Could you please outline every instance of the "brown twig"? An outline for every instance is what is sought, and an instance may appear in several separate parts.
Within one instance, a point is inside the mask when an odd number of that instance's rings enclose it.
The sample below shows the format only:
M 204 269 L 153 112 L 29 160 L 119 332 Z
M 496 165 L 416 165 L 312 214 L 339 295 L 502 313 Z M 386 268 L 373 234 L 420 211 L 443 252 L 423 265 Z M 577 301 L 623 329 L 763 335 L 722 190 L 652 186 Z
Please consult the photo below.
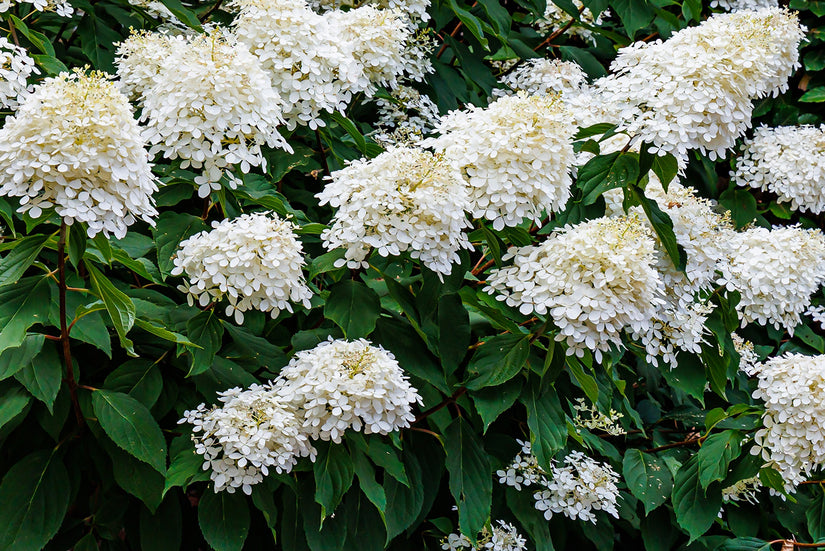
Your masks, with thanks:
M 689 435 L 685 440 L 678 442 L 668 444 L 658 447 L 650 449 L 644 450 L 645 453 L 654 453 L 660 451 L 688 445 L 696 443 L 701 444 L 706 438 L 700 436 L 698 432 L 696 432 Z
M 784 539 L 778 539 L 767 542 L 768 545 L 773 545 L 778 543 L 782 543 L 783 549 L 790 547 L 791 549 L 798 548 L 814 548 L 825 547 L 825 542 L 815 543 L 801 543 L 794 540 Z
M 438 404 L 419 414 L 412 423 L 413 424 L 417 423 L 422 420 L 442 409 L 451 403 L 454 403 L 462 395 L 467 392 L 467 387 L 461 387 L 452 394 L 451 396 L 446 398 Z
M 543 47 L 549 44 L 554 40 L 563 34 L 576 22 L 578 18 L 571 17 L 570 21 L 563 27 L 557 31 L 548 36 L 545 40 L 533 49 L 533 51 L 537 51 Z M 583 5 L 579 10 L 579 17 L 585 8 Z
M 70 395 L 78 426 L 84 426 L 85 422 L 77 395 L 78 384 L 75 378 L 71 353 L 69 332 L 66 321 L 67 313 L 66 298 L 67 284 L 66 286 L 65 252 L 67 229 L 67 224 L 63 221 L 60 228 L 58 244 L 58 269 L 59 309 L 62 349 L 63 358 L 66 368 L 66 380 L 68 384 Z
M 474 276 L 476 276 L 494 264 L 495 264 L 495 260 L 490 260 L 484 264 L 480 267 L 478 267 L 474 268 L 471 272 Z
M 9 27 L 9 31 L 16 46 L 20 47 L 20 46 L 16 30 L 13 23 L 11 19 L 7 20 Z

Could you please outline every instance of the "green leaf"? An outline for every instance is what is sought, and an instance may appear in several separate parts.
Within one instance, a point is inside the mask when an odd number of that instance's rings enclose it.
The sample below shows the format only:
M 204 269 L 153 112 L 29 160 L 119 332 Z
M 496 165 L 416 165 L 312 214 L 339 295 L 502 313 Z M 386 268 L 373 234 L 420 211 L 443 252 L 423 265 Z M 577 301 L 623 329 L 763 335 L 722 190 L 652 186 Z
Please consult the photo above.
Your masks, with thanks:
M 0 525 L 0 549 L 7 551 L 40 551 L 58 531 L 68 508 L 71 489 L 71 485 L 68 474 L 60 458 L 55 456 L 54 452 L 40 451 L 26 456 L 12 467 L 6 474 L 0 484 L 0 517 L 3 521 Z
M 524 388 L 520 399 L 527 409 L 527 421 L 531 435 L 532 449 L 541 466 L 549 467 L 554 454 L 565 445 L 567 437 L 567 427 L 566 418 L 557 394 L 552 386 L 543 387 L 539 381 L 533 381 Z
M 809 90 L 799 98 L 798 102 L 809 103 L 818 103 L 825 102 L 825 86 L 822 86 Z
M 189 27 L 199 32 L 204 32 L 197 17 L 194 12 L 184 6 L 180 0 L 160 0 L 161 3 L 169 9 L 169 10 L 176 18 Z
M 652 170 L 659 180 L 666 192 L 669 184 L 671 182 L 678 172 L 678 162 L 674 156 L 669 154 L 663 156 L 657 155 L 653 156 Z
M 673 477 L 664 462 L 655 456 L 632 447 L 625 452 L 623 463 L 623 476 L 631 493 L 644 504 L 645 516 L 665 502 L 670 494 L 673 487 Z
M 664 247 L 677 270 L 684 272 L 687 259 L 684 249 L 677 243 L 673 228 L 673 224 L 668 214 L 662 211 L 656 202 L 646 198 L 641 188 L 631 188 L 633 195 L 637 198 L 660 241 Z
M 750 192 L 744 189 L 734 188 L 726 190 L 720 197 L 718 202 L 730 211 L 734 222 L 737 229 L 740 229 L 753 221 L 758 215 L 758 206 L 755 198 Z
M 579 360 L 573 356 L 566 356 L 565 363 L 569 370 L 576 384 L 583 390 L 590 401 L 594 404 L 598 402 L 599 394 L 598 384 L 595 378 L 584 370 Z
M 689 534 L 691 542 L 695 540 L 710 528 L 717 516 L 722 504 L 721 489 L 719 483 L 713 483 L 704 490 L 699 481 L 699 469 L 697 460 L 695 455 L 679 469 L 675 479 L 672 495 L 672 500 L 678 524 Z
M 738 538 L 728 540 L 716 547 L 714 551 L 771 551 L 772 547 L 770 543 L 761 539 L 753 537 L 740 537 Z
M 164 476 L 159 473 L 147 464 L 134 458 L 107 441 L 104 446 L 112 461 L 112 471 L 116 482 L 125 491 L 141 500 L 148 509 L 154 513 L 162 500 L 164 485 Z
M 384 514 L 387 508 L 387 502 L 385 490 L 376 480 L 375 475 L 375 470 L 364 453 L 355 448 L 353 455 L 353 463 L 355 475 L 357 476 L 360 488 L 365 495 L 375 506 L 381 514 L 382 522 L 386 524 L 384 518 Z
M 89 60 L 95 69 L 113 72 L 114 48 L 113 44 L 121 38 L 119 34 L 109 28 L 100 19 L 96 17 L 94 12 L 87 12 L 78 25 L 77 33 L 80 38 L 81 51 Z
M 250 524 L 250 516 L 247 502 L 243 494 L 238 492 L 231 494 L 225 491 L 215 493 L 212 489 L 207 489 L 201 498 L 198 507 L 198 520 L 201 531 L 208 544 L 216 551 L 240 551 L 248 535 Z
M 502 385 L 494 387 L 489 387 L 476 391 L 470 393 L 474 403 L 475 407 L 484 423 L 484 431 L 486 432 L 492 422 L 496 420 L 501 414 L 512 406 L 518 398 L 522 390 L 523 382 L 521 379 L 513 379 Z
M 196 348 L 200 348 L 200 346 L 192 342 L 182 334 L 168 330 L 153 323 L 136 317 L 134 324 L 135 326 L 154 335 L 163 339 L 174 343 Z
M 439 355 L 447 373 L 451 373 L 457 369 L 466 355 L 470 344 L 471 332 L 468 313 L 459 295 L 454 292 L 443 296 L 439 299 L 438 312 L 439 337 L 438 344 Z
M 134 359 L 126 362 L 109 374 L 104 381 L 103 388 L 110 390 L 127 394 L 140 402 L 147 408 L 151 408 L 160 396 L 163 386 L 163 380 L 160 370 L 154 362 L 142 359 Z
M 336 323 L 343 331 L 346 338 L 350 340 L 368 336 L 375 328 L 376 322 L 380 315 L 380 299 L 374 291 L 362 283 L 352 280 L 344 280 L 333 286 L 324 308 L 324 316 Z
M 195 234 L 208 229 L 207 225 L 201 218 L 185 213 L 176 213 L 172 211 L 165 211 L 157 218 L 155 227 L 151 230 L 157 251 L 158 266 L 164 277 L 169 275 L 174 266 L 173 258 L 180 242 Z
M 343 128 L 353 139 L 360 152 L 364 155 L 367 155 L 366 140 L 362 133 L 358 129 L 356 125 L 349 119 L 337 111 L 331 114 L 331 118 Z
M 375 464 L 385 469 L 386 473 L 407 487 L 411 485 L 403 462 L 399 458 L 395 449 L 384 441 L 376 437 L 371 437 L 366 453 Z
M 167 496 L 153 515 L 147 509 L 141 508 L 139 519 L 140 551 L 179 551 L 182 541 L 182 517 L 180 505 L 176 496 Z
M 17 281 L 35 260 L 44 246 L 49 237 L 45 235 L 34 235 L 19 239 L 14 244 L 14 248 L 5 256 L 0 261 L 0 285 L 4 285 Z
M 93 291 L 103 302 L 116 330 L 122 346 L 130 355 L 135 356 L 132 341 L 125 336 L 135 323 L 135 305 L 129 297 L 118 289 L 96 268 L 90 263 L 85 264 L 90 277 Z
M 581 191 L 583 198 L 581 202 L 585 205 L 593 204 L 603 193 L 611 189 L 626 187 L 635 183 L 639 175 L 639 156 L 635 153 L 623 153 L 617 152 L 602 156 L 596 156 L 585 164 L 579 171 L 577 185 Z
M 475 351 L 468 367 L 468 373 L 471 378 L 465 386 L 471 390 L 477 390 L 489 386 L 497 386 L 508 381 L 518 374 L 525 364 L 528 358 L 530 346 L 529 335 L 519 334 L 506 334 L 493 337 L 486 341 Z
M 385 476 L 384 483 L 384 488 L 388 506 L 385 515 L 388 542 L 412 525 L 421 513 L 424 502 L 424 492 L 421 469 L 419 463 L 412 454 L 407 454 L 405 464 L 401 466 L 405 473 L 409 473 L 409 482 L 407 486 L 396 478 L 389 476 Z
M 48 279 L 43 277 L 31 277 L 22 279 L 14 283 L 0 287 L 0 353 L 8 348 L 19 347 L 26 337 L 26 329 L 37 323 L 45 323 L 48 317 L 50 298 Z
M 68 238 L 68 248 L 69 260 L 75 268 L 79 267 L 80 263 L 83 259 L 87 246 L 87 235 L 83 228 L 82 224 L 78 222 L 73 224 L 69 227 Z
M 321 519 L 325 518 L 334 511 L 343 496 L 353 483 L 354 469 L 352 461 L 344 446 L 332 443 L 318 446 L 318 453 L 313 468 L 316 486 L 314 497 L 315 502 L 321 505 Z
M 192 364 L 187 376 L 193 376 L 206 372 L 212 367 L 216 354 L 221 346 L 224 328 L 213 309 L 209 309 L 198 314 L 187 322 L 187 336 L 200 348 L 194 348 L 190 350 L 192 357 Z
M 209 480 L 209 476 L 208 472 L 203 470 L 202 466 L 204 462 L 203 456 L 198 454 L 189 446 L 187 446 L 176 454 L 172 460 L 167 470 L 163 492 L 164 497 L 171 488 L 179 486 L 184 487 L 195 481 L 205 480 Z
M 508 487 L 506 490 L 506 503 L 508 508 L 524 528 L 535 544 L 536 551 L 554 551 L 549 525 L 542 513 L 535 508 L 535 500 L 533 499 L 532 492 L 524 491 L 518 491 L 514 488 Z
M 473 540 L 487 521 L 492 503 L 492 470 L 486 453 L 474 430 L 463 417 L 458 417 L 444 430 L 444 445 L 446 453 L 446 467 L 449 474 L 449 489 L 458 507 L 460 531 Z
M 453 12 L 478 41 L 485 50 L 489 52 L 489 46 L 488 41 L 485 37 L 481 21 L 471 13 L 465 9 L 459 6 L 456 0 L 448 0 L 448 5 Z
M 134 398 L 126 394 L 105 390 L 97 390 L 92 393 L 92 405 L 99 422 L 106 433 L 119 447 L 138 459 L 147 463 L 163 475 L 166 470 L 166 443 L 159 426 L 146 407 Z
M 632 39 L 637 31 L 648 26 L 654 18 L 655 13 L 648 4 L 648 0 L 611 0 L 610 4 L 615 10 L 627 32 L 628 37 Z
M 15 378 L 36 398 L 45 404 L 51 414 L 53 405 L 61 386 L 63 372 L 62 363 L 56 345 L 49 343 L 28 364 L 28 362 L 15 374 Z
M 707 488 L 713 481 L 721 481 L 727 476 L 730 463 L 740 455 L 743 436 L 739 431 L 727 430 L 720 433 L 710 435 L 703 443 L 697 454 L 699 480 L 702 488 Z
M 13 14 L 8 14 L 7 16 L 13 23 L 17 31 L 27 38 L 30 42 L 44 54 L 53 57 L 55 56 L 55 51 L 48 37 L 42 33 L 28 28 L 24 22 Z
M 224 321 L 223 325 L 226 330 L 244 356 L 259 365 L 264 366 L 272 370 L 282 367 L 288 363 L 288 358 L 281 348 L 271 343 L 266 339 L 254 335 L 245 329 L 237 326 L 229 322 Z
M 500 38 L 506 38 L 509 33 L 512 22 L 512 18 L 509 11 L 505 8 L 496 0 L 480 0 L 479 2 L 488 18 L 496 31 L 496 36 Z
M 0 430 L 13 420 L 25 410 L 31 401 L 31 397 L 26 392 L 24 388 L 13 382 L 9 381 L 0 383 Z
M 3 380 L 14 375 L 27 366 L 29 366 L 36 355 L 40 353 L 44 345 L 45 340 L 45 336 L 41 334 L 30 333 L 26 335 L 21 345 L 17 347 L 7 349 L 0 354 L 0 380 Z

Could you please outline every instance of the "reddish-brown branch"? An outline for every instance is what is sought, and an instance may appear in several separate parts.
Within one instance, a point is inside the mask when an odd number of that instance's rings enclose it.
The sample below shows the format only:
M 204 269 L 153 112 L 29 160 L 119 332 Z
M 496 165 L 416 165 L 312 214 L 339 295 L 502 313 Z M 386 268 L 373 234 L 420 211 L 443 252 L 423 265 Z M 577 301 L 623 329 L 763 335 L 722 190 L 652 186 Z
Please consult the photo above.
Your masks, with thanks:
M 783 549 L 787 547 L 794 548 L 816 548 L 825 547 L 825 542 L 817 543 L 801 543 L 794 540 L 784 539 L 778 539 L 767 542 L 770 546 L 781 542 Z
M 78 384 L 75 378 L 71 353 L 69 331 L 66 321 L 67 314 L 66 297 L 67 292 L 65 262 L 65 250 L 67 230 L 67 224 L 63 222 L 60 229 L 58 244 L 58 275 L 60 327 L 61 331 L 60 340 L 62 344 L 62 353 L 66 370 L 66 379 L 69 388 L 70 396 L 78 426 L 83 427 L 85 422 L 77 395 Z
M 415 419 L 412 424 L 415 424 L 442 409 L 451 403 L 455 403 L 458 398 L 468 391 L 466 387 L 462 387 L 457 390 L 449 397 L 446 398 L 438 404 L 419 414 Z
M 577 18 L 571 17 L 570 21 L 563 27 L 557 31 L 548 36 L 545 40 L 533 49 L 533 51 L 537 51 L 543 47 L 549 44 L 554 40 L 563 34 L 576 22 Z M 584 11 L 585 7 L 584 6 L 579 9 L 579 16 Z
M 486 269 L 495 264 L 495 260 L 489 260 L 488 262 L 484 263 L 481 267 L 477 267 L 472 270 L 471 273 L 475 276 L 485 271 Z

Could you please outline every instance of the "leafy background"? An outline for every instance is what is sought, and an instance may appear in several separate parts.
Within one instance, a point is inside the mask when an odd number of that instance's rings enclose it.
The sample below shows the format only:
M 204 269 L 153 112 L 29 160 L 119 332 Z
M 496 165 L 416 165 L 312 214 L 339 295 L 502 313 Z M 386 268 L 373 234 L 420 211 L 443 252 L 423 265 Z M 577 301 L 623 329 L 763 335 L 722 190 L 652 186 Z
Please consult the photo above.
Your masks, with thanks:
M 325 252 L 318 237 L 332 213 L 315 201 L 326 171 L 382 150 L 368 138 L 375 121 L 374 105 L 358 99 L 344 115 L 331 116 L 319 135 L 302 128 L 288 136 L 295 153 L 269 150 L 267 173 L 246 175 L 238 190 L 223 189 L 204 201 L 195 197 L 194 173 L 160 162 L 155 167 L 164 184 L 155 197 L 160 211 L 155 228 L 138 222 L 123 240 L 89 239 L 77 224 L 68 234 L 68 318 L 80 410 L 74 412 L 58 341 L 60 318 L 56 278 L 59 220 L 17 215 L 15 202 L 0 197 L 0 217 L 5 221 L 0 269 L 0 550 L 178 549 L 438 549 L 441 536 L 459 528 L 453 505 L 461 503 L 461 529 L 472 534 L 491 518 L 515 522 L 536 549 L 767 549 L 769 540 L 825 541 L 825 493 L 819 484 L 805 485 L 789 500 L 763 494 L 759 505 L 729 505 L 720 519 L 721 488 L 759 473 L 760 461 L 749 454 L 752 433 L 759 427 L 761 408 L 749 397 L 753 383 L 740 373 L 729 335 L 737 326 L 734 295 L 715 295 L 718 307 L 708 324 L 711 335 L 701 357 L 685 356 L 674 371 L 653 368 L 632 350 L 595 366 L 590 358 L 566 357 L 545 320 L 522 315 L 482 292 L 480 282 L 508 246 L 535 243 L 555 226 L 601 215 L 604 202 L 585 203 L 581 178 L 569 207 L 539 232 L 528 226 L 497 231 L 477 220 L 471 237 L 476 247 L 444 281 L 409 258 L 372 258 L 368 271 L 332 267 L 340 252 Z M 294 352 L 312 347 L 328 337 L 368 338 L 393 352 L 425 399 L 414 428 L 386 437 L 348 433 L 342 445 L 319 444 L 317 462 L 303 461 L 290 475 L 270 475 L 250 496 L 212 492 L 180 416 L 201 402 L 213 403 L 219 391 L 273 378 Z M 435 0 L 429 25 L 439 41 L 432 74 L 421 88 L 445 111 L 469 104 L 485 105 L 499 73 L 492 61 L 547 56 L 577 61 L 592 78 L 604 75 L 617 49 L 635 40 L 662 38 L 711 14 L 709 6 L 696 0 L 585 0 L 592 11 L 611 10 L 592 44 L 562 33 L 548 40 L 529 25 L 545 10 L 544 0 Z M 250 311 L 241 327 L 215 310 L 187 306 L 170 260 L 179 242 L 219 219 L 259 209 L 291 215 L 299 225 L 315 295 L 311 307 L 273 319 Z M 516 439 L 529 437 L 542 464 L 564 449 L 587 449 L 623 474 L 619 520 L 601 514 L 595 526 L 556 516 L 547 523 L 528 495 L 493 482 L 494 471 L 507 464 L 519 449 Z M 117 0 L 72 0 L 76 15 L 64 19 L 20 4 L 2 16 L 47 75 L 83 64 L 112 72 L 115 46 L 132 28 L 153 28 L 158 24 L 139 8 Z M 802 50 L 803 64 L 785 95 L 760 101 L 753 125 L 819 124 L 825 95 L 825 2 L 792 0 L 809 32 Z M 736 226 L 801 223 L 804 227 L 822 227 L 822 218 L 796 214 L 766 195 L 729 184 L 730 158 L 716 162 L 692 153 L 685 181 L 731 210 Z M 822 330 L 802 325 L 790 335 L 750 325 L 743 333 L 764 357 L 786 351 L 825 353 Z M 573 427 L 573 403 L 580 397 L 623 413 L 627 436 L 616 437 Z M 193 28 L 206 16 L 224 24 L 233 17 L 218 2 L 184 6 L 177 0 L 162 2 Z M 782 488 L 777 473 L 765 468 L 758 474 L 768 487 Z M 570 0 L 555 3 L 573 15 L 579 12 Z

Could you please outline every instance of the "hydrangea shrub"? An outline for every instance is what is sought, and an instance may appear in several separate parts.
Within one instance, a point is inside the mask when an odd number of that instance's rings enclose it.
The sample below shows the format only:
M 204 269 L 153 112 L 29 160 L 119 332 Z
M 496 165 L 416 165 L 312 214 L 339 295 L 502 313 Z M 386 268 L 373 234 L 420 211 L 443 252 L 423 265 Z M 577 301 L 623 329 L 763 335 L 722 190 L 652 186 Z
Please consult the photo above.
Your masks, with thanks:
M 631 549 L 733 551 L 825 547 L 825 198 L 825 125 L 825 6 L 816 1 L 438 0 L 0 0 L 0 339 L 0 550 L 285 551 Z

